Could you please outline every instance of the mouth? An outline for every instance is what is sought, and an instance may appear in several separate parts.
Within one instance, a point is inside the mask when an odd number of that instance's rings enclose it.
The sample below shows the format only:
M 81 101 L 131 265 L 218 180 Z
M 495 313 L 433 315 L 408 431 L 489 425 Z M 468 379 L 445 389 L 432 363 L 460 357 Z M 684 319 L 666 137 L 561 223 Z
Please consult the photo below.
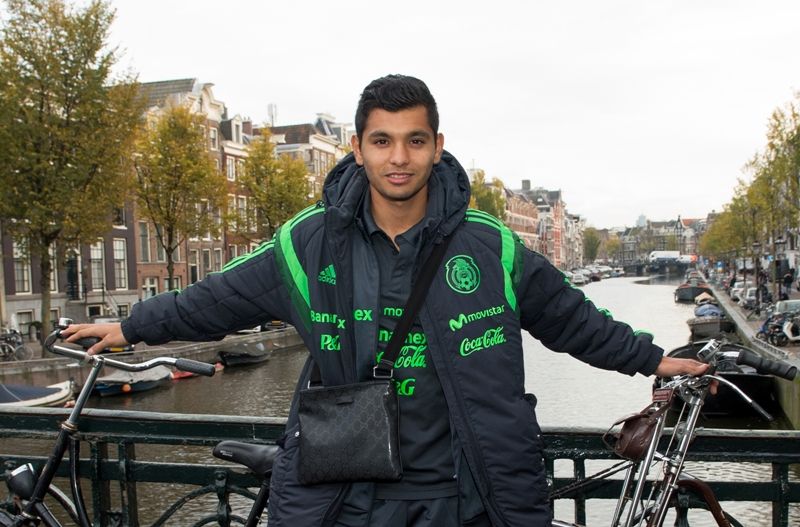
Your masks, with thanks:
M 412 177 L 412 173 L 390 173 L 385 176 L 391 181 L 400 183 L 409 179 Z

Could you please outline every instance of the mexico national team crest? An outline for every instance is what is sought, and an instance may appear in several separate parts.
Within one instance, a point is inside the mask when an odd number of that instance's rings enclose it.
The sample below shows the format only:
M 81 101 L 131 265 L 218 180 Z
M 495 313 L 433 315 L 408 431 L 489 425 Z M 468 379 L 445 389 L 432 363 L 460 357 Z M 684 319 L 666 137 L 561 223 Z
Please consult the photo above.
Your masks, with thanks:
M 468 294 L 474 292 L 478 287 L 480 283 L 480 272 L 477 266 L 471 257 L 466 255 L 458 255 L 451 258 L 446 265 L 446 277 L 448 285 L 455 291 L 464 294 Z

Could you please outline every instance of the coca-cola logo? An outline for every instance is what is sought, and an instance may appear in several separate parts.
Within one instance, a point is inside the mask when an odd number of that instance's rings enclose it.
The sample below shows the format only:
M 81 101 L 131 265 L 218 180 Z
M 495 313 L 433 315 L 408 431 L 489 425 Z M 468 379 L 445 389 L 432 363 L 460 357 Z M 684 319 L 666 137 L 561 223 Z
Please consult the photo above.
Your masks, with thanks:
M 477 351 L 480 351 L 506 342 L 503 332 L 504 327 L 501 326 L 497 328 L 487 330 L 483 336 L 473 339 L 466 338 L 461 342 L 460 349 L 461 356 L 467 356 Z

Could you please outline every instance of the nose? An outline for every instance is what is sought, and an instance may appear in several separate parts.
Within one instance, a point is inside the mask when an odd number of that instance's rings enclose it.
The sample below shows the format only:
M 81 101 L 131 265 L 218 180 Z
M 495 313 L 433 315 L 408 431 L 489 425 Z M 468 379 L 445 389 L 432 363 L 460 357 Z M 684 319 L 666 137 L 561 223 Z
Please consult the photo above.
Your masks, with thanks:
M 400 142 L 396 142 L 398 143 L 393 144 L 389 161 L 392 165 L 400 167 L 405 166 L 409 161 L 407 146 Z

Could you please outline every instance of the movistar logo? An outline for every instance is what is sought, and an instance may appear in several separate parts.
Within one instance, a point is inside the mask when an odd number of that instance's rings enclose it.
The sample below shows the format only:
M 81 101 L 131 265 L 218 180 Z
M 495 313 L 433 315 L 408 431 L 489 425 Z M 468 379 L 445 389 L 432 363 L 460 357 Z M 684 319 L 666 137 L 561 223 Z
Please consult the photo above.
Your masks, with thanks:
M 505 305 L 501 305 L 499 306 L 490 308 L 467 315 L 462 313 L 457 320 L 451 319 L 449 322 L 449 326 L 452 332 L 461 329 L 463 325 L 483 318 L 500 314 L 504 312 Z
M 484 335 L 475 339 L 464 339 L 461 344 L 460 349 L 461 356 L 467 356 L 477 351 L 480 351 L 506 342 L 503 332 L 503 326 L 496 328 L 487 330 Z
M 464 294 L 472 293 L 477 289 L 480 283 L 480 272 L 472 257 L 465 255 L 458 255 L 451 258 L 446 265 L 446 279 L 449 286 L 455 291 Z
M 336 276 L 334 268 L 332 264 L 320 272 L 318 279 L 320 282 L 327 283 L 334 285 L 336 285 Z

